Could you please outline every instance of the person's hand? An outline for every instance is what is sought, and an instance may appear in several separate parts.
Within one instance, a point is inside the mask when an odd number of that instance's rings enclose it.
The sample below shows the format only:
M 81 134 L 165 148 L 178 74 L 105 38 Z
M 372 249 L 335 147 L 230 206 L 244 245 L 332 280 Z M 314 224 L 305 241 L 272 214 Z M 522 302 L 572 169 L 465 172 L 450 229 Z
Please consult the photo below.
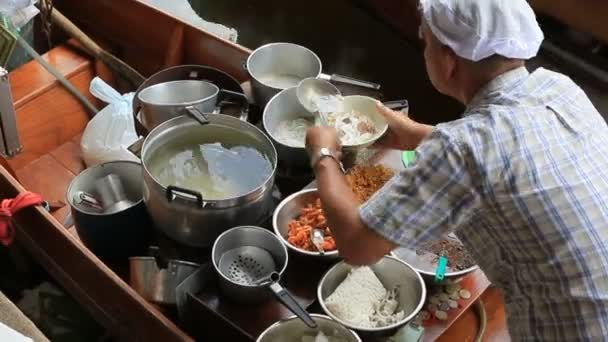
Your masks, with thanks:
M 336 157 L 341 158 L 341 146 L 337 130 L 333 127 L 321 126 L 315 126 L 307 129 L 306 144 L 306 148 L 310 156 L 317 154 L 321 148 L 327 148 L 336 153 Z
M 388 124 L 388 132 L 374 144 L 374 147 L 381 148 L 385 148 L 403 150 L 414 150 L 423 138 L 427 136 L 432 130 L 434 127 L 420 124 L 411 119 L 402 113 L 394 111 L 384 106 L 381 102 L 377 101 L 377 108 L 379 112 L 384 118 Z

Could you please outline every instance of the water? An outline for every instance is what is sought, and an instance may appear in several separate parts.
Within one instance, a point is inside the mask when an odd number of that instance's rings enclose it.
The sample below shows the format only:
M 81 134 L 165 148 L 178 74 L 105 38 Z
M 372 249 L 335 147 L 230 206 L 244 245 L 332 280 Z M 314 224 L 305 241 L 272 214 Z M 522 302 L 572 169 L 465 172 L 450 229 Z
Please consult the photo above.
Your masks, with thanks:
M 411 41 L 398 34 L 387 25 L 355 5 L 357 1 L 349 0 L 323 1 L 319 0 L 299 1 L 269 0 L 191 0 L 192 7 L 204 19 L 225 24 L 238 30 L 238 43 L 252 49 L 271 42 L 290 42 L 302 45 L 314 51 L 320 58 L 323 64 L 323 72 L 329 74 L 335 73 L 380 83 L 386 100 L 409 99 L 411 107 L 411 117 L 424 123 L 434 124 L 459 117 L 462 107 L 433 89 L 426 74 L 422 51 Z M 340 89 L 345 96 L 357 93 L 361 90 L 340 86 Z
M 264 183 L 272 173 L 272 164 L 268 157 L 259 151 L 253 142 L 249 143 L 242 136 L 240 142 L 235 142 L 235 136 L 233 130 L 220 130 L 226 132 L 226 138 L 216 139 L 207 136 L 203 141 L 199 138 L 186 137 L 182 140 L 169 142 L 150 155 L 147 165 L 150 173 L 160 184 L 166 187 L 171 185 L 200 192 L 205 200 L 219 200 L 237 197 L 250 192 Z
M 288 74 L 280 74 L 278 75 L 269 75 L 261 76 L 259 80 L 262 83 L 268 86 L 279 89 L 285 89 L 297 86 L 302 79 L 302 77 L 294 75 Z

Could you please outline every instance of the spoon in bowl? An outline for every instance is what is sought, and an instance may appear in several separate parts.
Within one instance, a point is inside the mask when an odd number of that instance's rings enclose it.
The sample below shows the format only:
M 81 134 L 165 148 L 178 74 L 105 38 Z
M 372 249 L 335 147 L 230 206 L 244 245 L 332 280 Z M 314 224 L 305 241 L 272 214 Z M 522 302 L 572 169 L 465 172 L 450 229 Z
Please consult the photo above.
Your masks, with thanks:
M 325 252 L 323 246 L 324 240 L 325 242 L 324 234 L 323 230 L 319 229 L 313 229 L 312 232 L 311 237 L 313 244 L 317 249 L 320 253 L 322 256 Z
M 307 78 L 299 82 L 296 93 L 299 101 L 306 110 L 314 115 L 319 117 L 323 125 L 327 125 L 327 121 L 324 114 L 320 112 L 320 104 L 329 108 L 325 108 L 327 112 L 334 112 L 339 111 L 339 108 L 333 108 L 341 105 L 341 94 L 340 90 L 328 81 L 316 78 Z M 333 96 L 336 100 L 332 99 Z

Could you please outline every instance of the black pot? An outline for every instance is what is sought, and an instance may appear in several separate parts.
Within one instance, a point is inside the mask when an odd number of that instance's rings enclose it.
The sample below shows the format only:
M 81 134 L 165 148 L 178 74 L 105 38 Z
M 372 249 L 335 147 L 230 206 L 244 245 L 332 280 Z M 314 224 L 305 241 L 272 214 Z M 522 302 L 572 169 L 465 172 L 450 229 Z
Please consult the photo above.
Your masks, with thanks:
M 95 255 L 105 260 L 118 260 L 145 254 L 149 245 L 153 230 L 151 221 L 143 201 L 142 184 L 141 178 L 142 174 L 141 164 L 128 161 L 118 161 L 101 164 L 85 170 L 72 180 L 67 192 L 67 200 L 70 205 L 71 213 L 76 229 L 81 240 Z M 133 203 L 116 211 L 108 213 L 85 204 L 79 203 L 78 194 L 84 192 L 97 197 L 96 181 L 110 174 L 115 174 L 120 178 L 126 198 Z

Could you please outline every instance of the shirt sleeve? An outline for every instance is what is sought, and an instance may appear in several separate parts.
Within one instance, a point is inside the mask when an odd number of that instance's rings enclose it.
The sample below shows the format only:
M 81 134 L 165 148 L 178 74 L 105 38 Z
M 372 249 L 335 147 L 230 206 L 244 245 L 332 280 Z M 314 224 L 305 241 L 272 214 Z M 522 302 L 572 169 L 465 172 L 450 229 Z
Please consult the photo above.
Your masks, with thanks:
M 461 146 L 456 140 L 437 128 L 416 151 L 416 162 L 394 177 L 378 192 L 360 207 L 360 217 L 367 226 L 389 240 L 404 247 L 412 247 L 429 240 L 438 239 L 450 231 L 455 230 L 467 220 L 480 199 L 474 183 L 476 178 L 474 170 L 463 154 Z

